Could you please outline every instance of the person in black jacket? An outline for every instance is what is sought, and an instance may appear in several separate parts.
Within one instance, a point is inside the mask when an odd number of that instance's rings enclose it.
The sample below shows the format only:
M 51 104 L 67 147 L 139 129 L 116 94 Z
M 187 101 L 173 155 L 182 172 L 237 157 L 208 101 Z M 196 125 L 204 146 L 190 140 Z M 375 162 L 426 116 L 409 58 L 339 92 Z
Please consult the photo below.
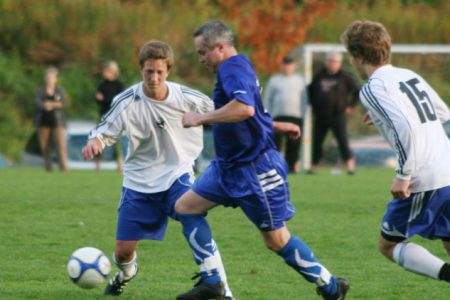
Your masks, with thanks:
M 354 173 L 356 162 L 348 143 L 346 123 L 346 114 L 350 113 L 353 107 L 357 104 L 360 85 L 349 73 L 341 69 L 342 63 L 342 55 L 337 52 L 329 52 L 326 57 L 325 67 L 315 75 L 308 89 L 310 102 L 313 110 L 313 163 L 311 173 L 315 174 L 319 167 L 319 163 L 322 157 L 322 146 L 328 130 L 331 129 L 337 141 L 342 160 L 346 163 L 347 171 L 350 175 Z
M 65 132 L 64 113 L 63 111 L 66 105 L 65 96 L 65 92 L 63 88 L 57 85 L 58 79 L 58 69 L 54 67 L 50 67 L 46 70 L 45 77 L 45 85 L 39 87 L 36 92 L 34 99 L 36 110 L 36 114 L 34 120 L 34 124 L 37 129 L 39 140 L 39 145 L 44 158 L 45 168 L 48 172 L 52 172 L 52 160 L 51 156 L 52 148 L 52 137 L 57 150 L 59 166 L 62 172 L 68 172 L 67 152 Z
M 108 112 L 115 96 L 122 92 L 124 88 L 123 83 L 119 79 L 119 68 L 116 62 L 112 61 L 108 61 L 103 65 L 102 74 L 103 80 L 98 86 L 96 96 L 96 101 L 99 107 L 99 111 L 100 119 Z M 115 145 L 115 154 L 117 158 L 118 170 L 120 172 L 122 168 L 122 159 L 121 146 L 120 142 Z M 96 156 L 96 171 L 100 170 L 101 155 Z

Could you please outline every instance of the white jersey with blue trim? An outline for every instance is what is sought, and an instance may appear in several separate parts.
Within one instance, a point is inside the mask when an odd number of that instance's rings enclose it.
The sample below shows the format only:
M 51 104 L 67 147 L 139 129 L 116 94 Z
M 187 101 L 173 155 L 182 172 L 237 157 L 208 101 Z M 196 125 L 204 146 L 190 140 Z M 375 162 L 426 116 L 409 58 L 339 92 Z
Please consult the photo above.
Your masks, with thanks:
M 386 65 L 377 69 L 371 76 L 360 92 L 361 101 L 368 110 L 371 118 L 375 125 L 396 152 L 398 160 L 396 171 L 397 178 L 410 180 L 410 192 L 420 192 L 437 189 L 446 186 L 450 186 L 450 141 L 441 124 L 450 119 L 449 108 L 423 78 L 411 70 L 394 67 L 390 65 Z
M 182 117 L 187 112 L 205 113 L 214 109 L 213 101 L 202 93 L 182 85 L 166 81 L 168 88 L 168 95 L 166 99 L 161 101 L 151 99 L 144 94 L 142 82 L 131 87 L 115 97 L 111 109 L 106 113 L 97 127 L 91 131 L 89 138 L 99 138 L 103 145 L 112 146 L 124 133 L 128 138 L 127 154 L 123 164 L 123 186 L 144 193 L 154 193 L 167 190 L 175 180 L 185 173 L 193 173 L 193 165 L 203 147 L 203 127 L 182 128 Z

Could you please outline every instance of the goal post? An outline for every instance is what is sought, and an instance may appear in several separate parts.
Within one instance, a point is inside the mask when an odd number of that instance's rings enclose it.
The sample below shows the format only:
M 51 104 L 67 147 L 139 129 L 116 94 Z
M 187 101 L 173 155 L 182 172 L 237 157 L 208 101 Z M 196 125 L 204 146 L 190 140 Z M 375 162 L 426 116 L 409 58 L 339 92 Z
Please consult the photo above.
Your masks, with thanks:
M 400 67 L 410 68 L 418 73 L 425 78 L 448 104 L 450 103 L 450 45 L 444 44 L 394 44 L 391 46 L 392 60 L 393 64 Z M 322 58 L 322 63 L 327 52 L 340 52 L 346 55 L 346 50 L 344 46 L 340 44 L 305 44 L 297 49 L 301 56 L 300 64 L 301 70 L 304 75 L 306 83 L 309 84 L 312 80 L 315 68 L 314 63 L 318 58 Z M 311 168 L 312 138 L 312 111 L 309 104 L 307 110 L 304 122 L 301 152 L 302 170 L 308 170 Z M 427 74 L 428 72 L 432 73 L 433 78 L 437 83 L 432 82 Z M 423 74 L 421 68 L 430 69 Z M 439 59 L 434 58 L 439 56 Z

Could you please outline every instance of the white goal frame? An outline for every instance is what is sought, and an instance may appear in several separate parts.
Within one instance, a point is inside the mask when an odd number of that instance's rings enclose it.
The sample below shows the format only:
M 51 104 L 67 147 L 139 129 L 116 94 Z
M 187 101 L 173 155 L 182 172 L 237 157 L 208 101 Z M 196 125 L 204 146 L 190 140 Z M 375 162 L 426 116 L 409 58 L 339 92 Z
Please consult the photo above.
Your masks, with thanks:
M 304 74 L 306 83 L 308 84 L 312 81 L 313 73 L 313 54 L 316 53 L 339 52 L 346 53 L 345 47 L 341 44 L 316 44 L 304 44 L 300 49 L 302 56 L 302 71 Z M 446 44 L 393 44 L 391 48 L 391 53 L 424 54 L 450 54 L 450 45 Z M 307 111 L 304 122 L 301 152 L 302 170 L 309 170 L 311 166 L 312 130 L 312 113 L 310 105 L 308 105 Z

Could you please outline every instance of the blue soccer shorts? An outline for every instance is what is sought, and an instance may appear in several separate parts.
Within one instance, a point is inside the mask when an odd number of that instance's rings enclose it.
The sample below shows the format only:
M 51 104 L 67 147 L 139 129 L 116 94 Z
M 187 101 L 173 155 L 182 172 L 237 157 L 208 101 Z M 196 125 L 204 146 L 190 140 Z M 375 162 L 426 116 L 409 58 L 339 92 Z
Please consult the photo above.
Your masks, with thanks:
M 118 223 L 117 227 L 116 240 L 124 240 L 126 241 L 147 239 L 152 240 L 163 240 L 166 232 L 168 222 L 168 218 L 177 219 L 174 207 L 176 202 L 185 192 L 189 190 L 193 182 L 194 178 L 192 174 L 184 174 L 175 181 L 170 188 L 166 191 L 155 193 L 143 193 L 124 187 L 123 188 L 118 210 Z
M 426 192 L 413 193 L 405 200 L 394 199 L 388 204 L 386 214 L 384 215 L 381 227 L 381 234 L 386 240 L 394 242 L 399 242 L 416 234 L 428 239 L 442 239 L 450 242 L 450 186 Z
M 226 206 L 236 207 L 240 207 L 249 219 L 262 231 L 271 231 L 283 227 L 285 221 L 289 220 L 293 215 L 295 210 L 290 202 L 289 187 L 288 183 L 286 179 L 287 173 L 287 167 L 286 163 L 277 150 L 271 149 L 266 152 L 250 163 L 243 164 L 229 168 L 224 167 L 220 162 L 214 160 L 195 182 L 192 187 L 192 190 L 204 198 L 215 203 Z

